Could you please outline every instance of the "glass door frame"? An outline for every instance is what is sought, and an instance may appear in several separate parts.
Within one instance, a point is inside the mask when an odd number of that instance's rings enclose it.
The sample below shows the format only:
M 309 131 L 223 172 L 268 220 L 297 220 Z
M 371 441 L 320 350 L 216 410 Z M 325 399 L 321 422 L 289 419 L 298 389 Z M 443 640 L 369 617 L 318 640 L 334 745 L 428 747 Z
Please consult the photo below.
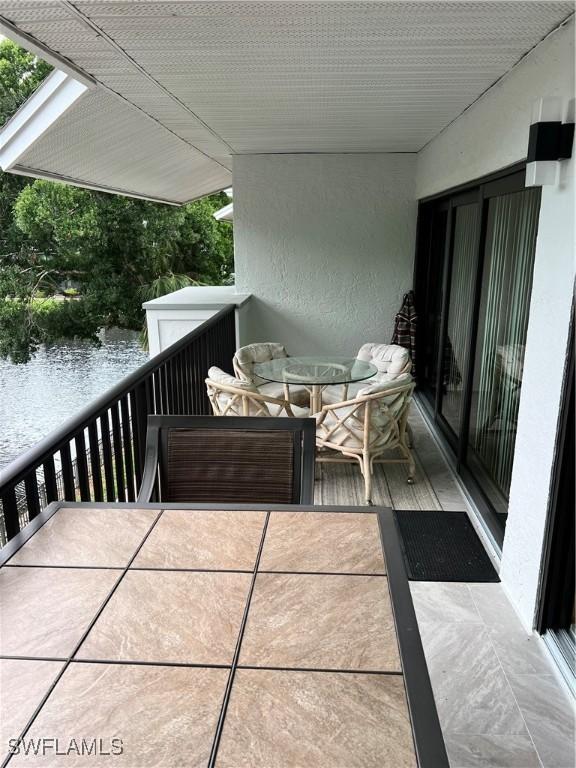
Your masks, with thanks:
M 436 365 L 435 398 L 431 397 L 431 390 L 426 391 L 426 384 L 418 380 L 419 399 L 452 461 L 453 468 L 460 476 L 473 499 L 497 547 L 502 547 L 504 535 L 503 523 L 483 489 L 480 481 L 466 464 L 470 430 L 470 422 L 479 320 L 488 218 L 488 206 L 490 198 L 525 190 L 525 163 L 520 163 L 483 178 L 423 199 L 419 201 L 416 252 L 414 271 L 414 290 L 417 304 L 425 289 L 425 267 L 429 259 L 429 231 L 435 207 L 448 206 L 448 214 L 442 279 L 441 316 Z M 452 268 L 455 210 L 458 206 L 478 202 L 480 218 L 476 246 L 476 270 L 472 277 L 474 281 L 468 362 L 463 382 L 462 418 L 459 437 L 454 432 L 443 417 L 441 411 L 443 358 L 448 325 L 448 312 L 450 304 L 450 284 Z M 416 359 L 422 359 L 422 346 Z
M 557 429 L 556 450 L 553 468 L 553 478 L 549 506 L 547 514 L 545 544 L 542 562 L 537 617 L 537 629 L 542 634 L 549 629 L 556 630 L 565 626 L 570 609 L 566 602 L 568 588 L 571 592 L 570 597 L 573 601 L 574 569 L 575 562 L 573 501 L 574 495 L 573 470 L 574 452 L 574 388 L 576 356 L 574 349 L 575 339 L 573 306 L 568 351 L 563 386 L 562 405 Z
M 468 433 L 468 417 L 467 410 L 469 406 L 467 394 L 469 373 L 473 363 L 475 349 L 471 346 L 468 353 L 467 368 L 463 373 L 463 396 L 462 407 L 463 419 L 460 426 L 460 436 L 456 435 L 453 429 L 442 412 L 442 391 L 441 380 L 444 368 L 445 346 L 448 334 L 448 324 L 451 293 L 451 283 L 454 255 L 454 238 L 456 219 L 456 212 L 459 207 L 470 205 L 478 205 L 478 216 L 482 219 L 482 209 L 483 205 L 480 187 L 454 196 L 449 200 L 446 244 L 443 281 L 442 316 L 438 348 L 437 367 L 436 396 L 434 408 L 435 419 L 443 432 L 444 436 L 456 454 L 457 466 L 461 464 L 463 457 L 461 443 L 464 435 Z M 475 335 L 476 315 L 476 305 L 479 300 L 476 281 L 473 291 L 473 303 L 470 332 L 472 339 Z M 475 251 L 476 270 L 478 270 L 479 256 L 479 244 L 477 240 Z M 482 221 L 480 221 L 479 232 L 482 233 Z

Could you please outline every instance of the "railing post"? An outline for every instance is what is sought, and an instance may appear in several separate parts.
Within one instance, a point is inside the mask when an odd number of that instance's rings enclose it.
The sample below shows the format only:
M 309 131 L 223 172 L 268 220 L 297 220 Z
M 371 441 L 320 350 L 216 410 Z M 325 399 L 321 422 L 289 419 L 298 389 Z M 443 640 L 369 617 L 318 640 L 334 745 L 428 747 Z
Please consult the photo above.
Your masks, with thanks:
M 80 493 L 80 497 L 81 501 L 90 501 L 91 497 L 85 439 L 84 432 L 82 431 L 75 437 L 76 457 L 76 464 L 78 475 L 78 482 Z
M 100 502 L 104 500 L 102 480 L 102 471 L 99 442 L 97 424 L 96 420 L 89 424 L 88 428 L 90 463 L 92 475 L 92 483 L 94 498 L 95 501 Z
M 24 483 L 25 487 L 25 493 L 29 519 L 32 519 L 38 515 L 41 510 L 38 490 L 38 486 L 36 472 L 34 471 L 29 474 L 25 479 Z
M 14 537 L 20 530 L 17 501 L 15 490 L 13 487 L 4 492 L 1 498 L 6 536 L 8 540 Z
M 100 415 L 101 435 L 103 459 L 106 501 L 116 501 L 116 496 L 113 467 L 113 459 L 110 436 L 110 425 L 108 415 L 108 410 Z
M 74 474 L 74 470 L 71 455 L 70 443 L 66 443 L 60 448 L 60 453 L 62 465 L 62 474 L 64 486 L 64 499 L 68 501 L 76 501 L 76 486 Z
M 44 485 L 47 502 L 49 503 L 58 499 L 58 492 L 55 467 L 54 461 L 54 457 L 52 455 L 43 463 Z
M 137 386 L 131 394 L 131 406 L 134 444 L 134 457 L 136 484 L 138 489 L 142 479 L 144 463 L 148 409 L 147 405 L 146 388 L 143 383 Z
M 120 400 L 121 414 L 122 438 L 126 483 L 127 501 L 134 501 L 136 497 L 133 454 L 133 444 L 128 397 L 126 396 Z

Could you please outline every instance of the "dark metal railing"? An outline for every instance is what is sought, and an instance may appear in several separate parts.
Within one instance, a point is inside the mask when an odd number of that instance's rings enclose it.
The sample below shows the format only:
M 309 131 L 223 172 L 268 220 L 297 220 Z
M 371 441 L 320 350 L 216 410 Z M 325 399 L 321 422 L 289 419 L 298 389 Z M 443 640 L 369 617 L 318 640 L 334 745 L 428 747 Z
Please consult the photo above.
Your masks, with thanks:
M 229 372 L 235 348 L 235 306 L 229 304 L 207 321 L 135 371 L 62 426 L 20 456 L 0 472 L 0 546 L 11 538 L 53 500 L 79 501 L 135 501 L 143 473 L 147 418 L 149 414 L 170 414 L 201 415 L 211 413 L 204 382 L 209 366 L 216 365 Z

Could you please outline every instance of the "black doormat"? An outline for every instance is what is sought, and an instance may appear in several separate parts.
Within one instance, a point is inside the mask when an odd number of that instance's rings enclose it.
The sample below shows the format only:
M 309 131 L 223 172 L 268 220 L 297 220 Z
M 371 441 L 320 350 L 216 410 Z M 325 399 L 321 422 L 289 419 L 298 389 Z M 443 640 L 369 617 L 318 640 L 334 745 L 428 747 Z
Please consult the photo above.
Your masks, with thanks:
M 468 518 L 466 512 L 440 511 L 417 511 L 394 511 L 409 579 L 417 581 L 500 582 L 499 578 L 480 540 Z

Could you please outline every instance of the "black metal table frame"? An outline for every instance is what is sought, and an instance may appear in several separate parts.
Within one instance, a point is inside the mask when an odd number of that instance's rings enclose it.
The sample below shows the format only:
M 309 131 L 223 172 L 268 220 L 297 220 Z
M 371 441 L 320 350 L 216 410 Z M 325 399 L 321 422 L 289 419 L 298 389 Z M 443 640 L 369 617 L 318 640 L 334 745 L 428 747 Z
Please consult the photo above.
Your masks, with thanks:
M 160 511 L 171 509 L 286 512 L 302 511 L 377 514 L 381 543 L 386 565 L 387 580 L 399 647 L 405 688 L 414 742 L 419 768 L 449 768 L 448 760 L 419 631 L 397 530 L 391 509 L 382 507 L 371 507 L 367 508 L 331 506 L 251 504 L 188 504 L 166 503 L 70 502 L 57 501 L 46 508 L 0 550 L 0 568 L 61 508 L 152 509 Z M 214 762 L 229 695 L 238 659 L 236 653 L 232 664 L 228 687 L 218 726 L 217 737 L 209 765 Z M 238 640 L 241 643 L 261 551 L 260 549 Z M 32 721 L 62 674 L 60 674 L 32 716 Z M 134 557 L 123 571 L 127 571 Z

